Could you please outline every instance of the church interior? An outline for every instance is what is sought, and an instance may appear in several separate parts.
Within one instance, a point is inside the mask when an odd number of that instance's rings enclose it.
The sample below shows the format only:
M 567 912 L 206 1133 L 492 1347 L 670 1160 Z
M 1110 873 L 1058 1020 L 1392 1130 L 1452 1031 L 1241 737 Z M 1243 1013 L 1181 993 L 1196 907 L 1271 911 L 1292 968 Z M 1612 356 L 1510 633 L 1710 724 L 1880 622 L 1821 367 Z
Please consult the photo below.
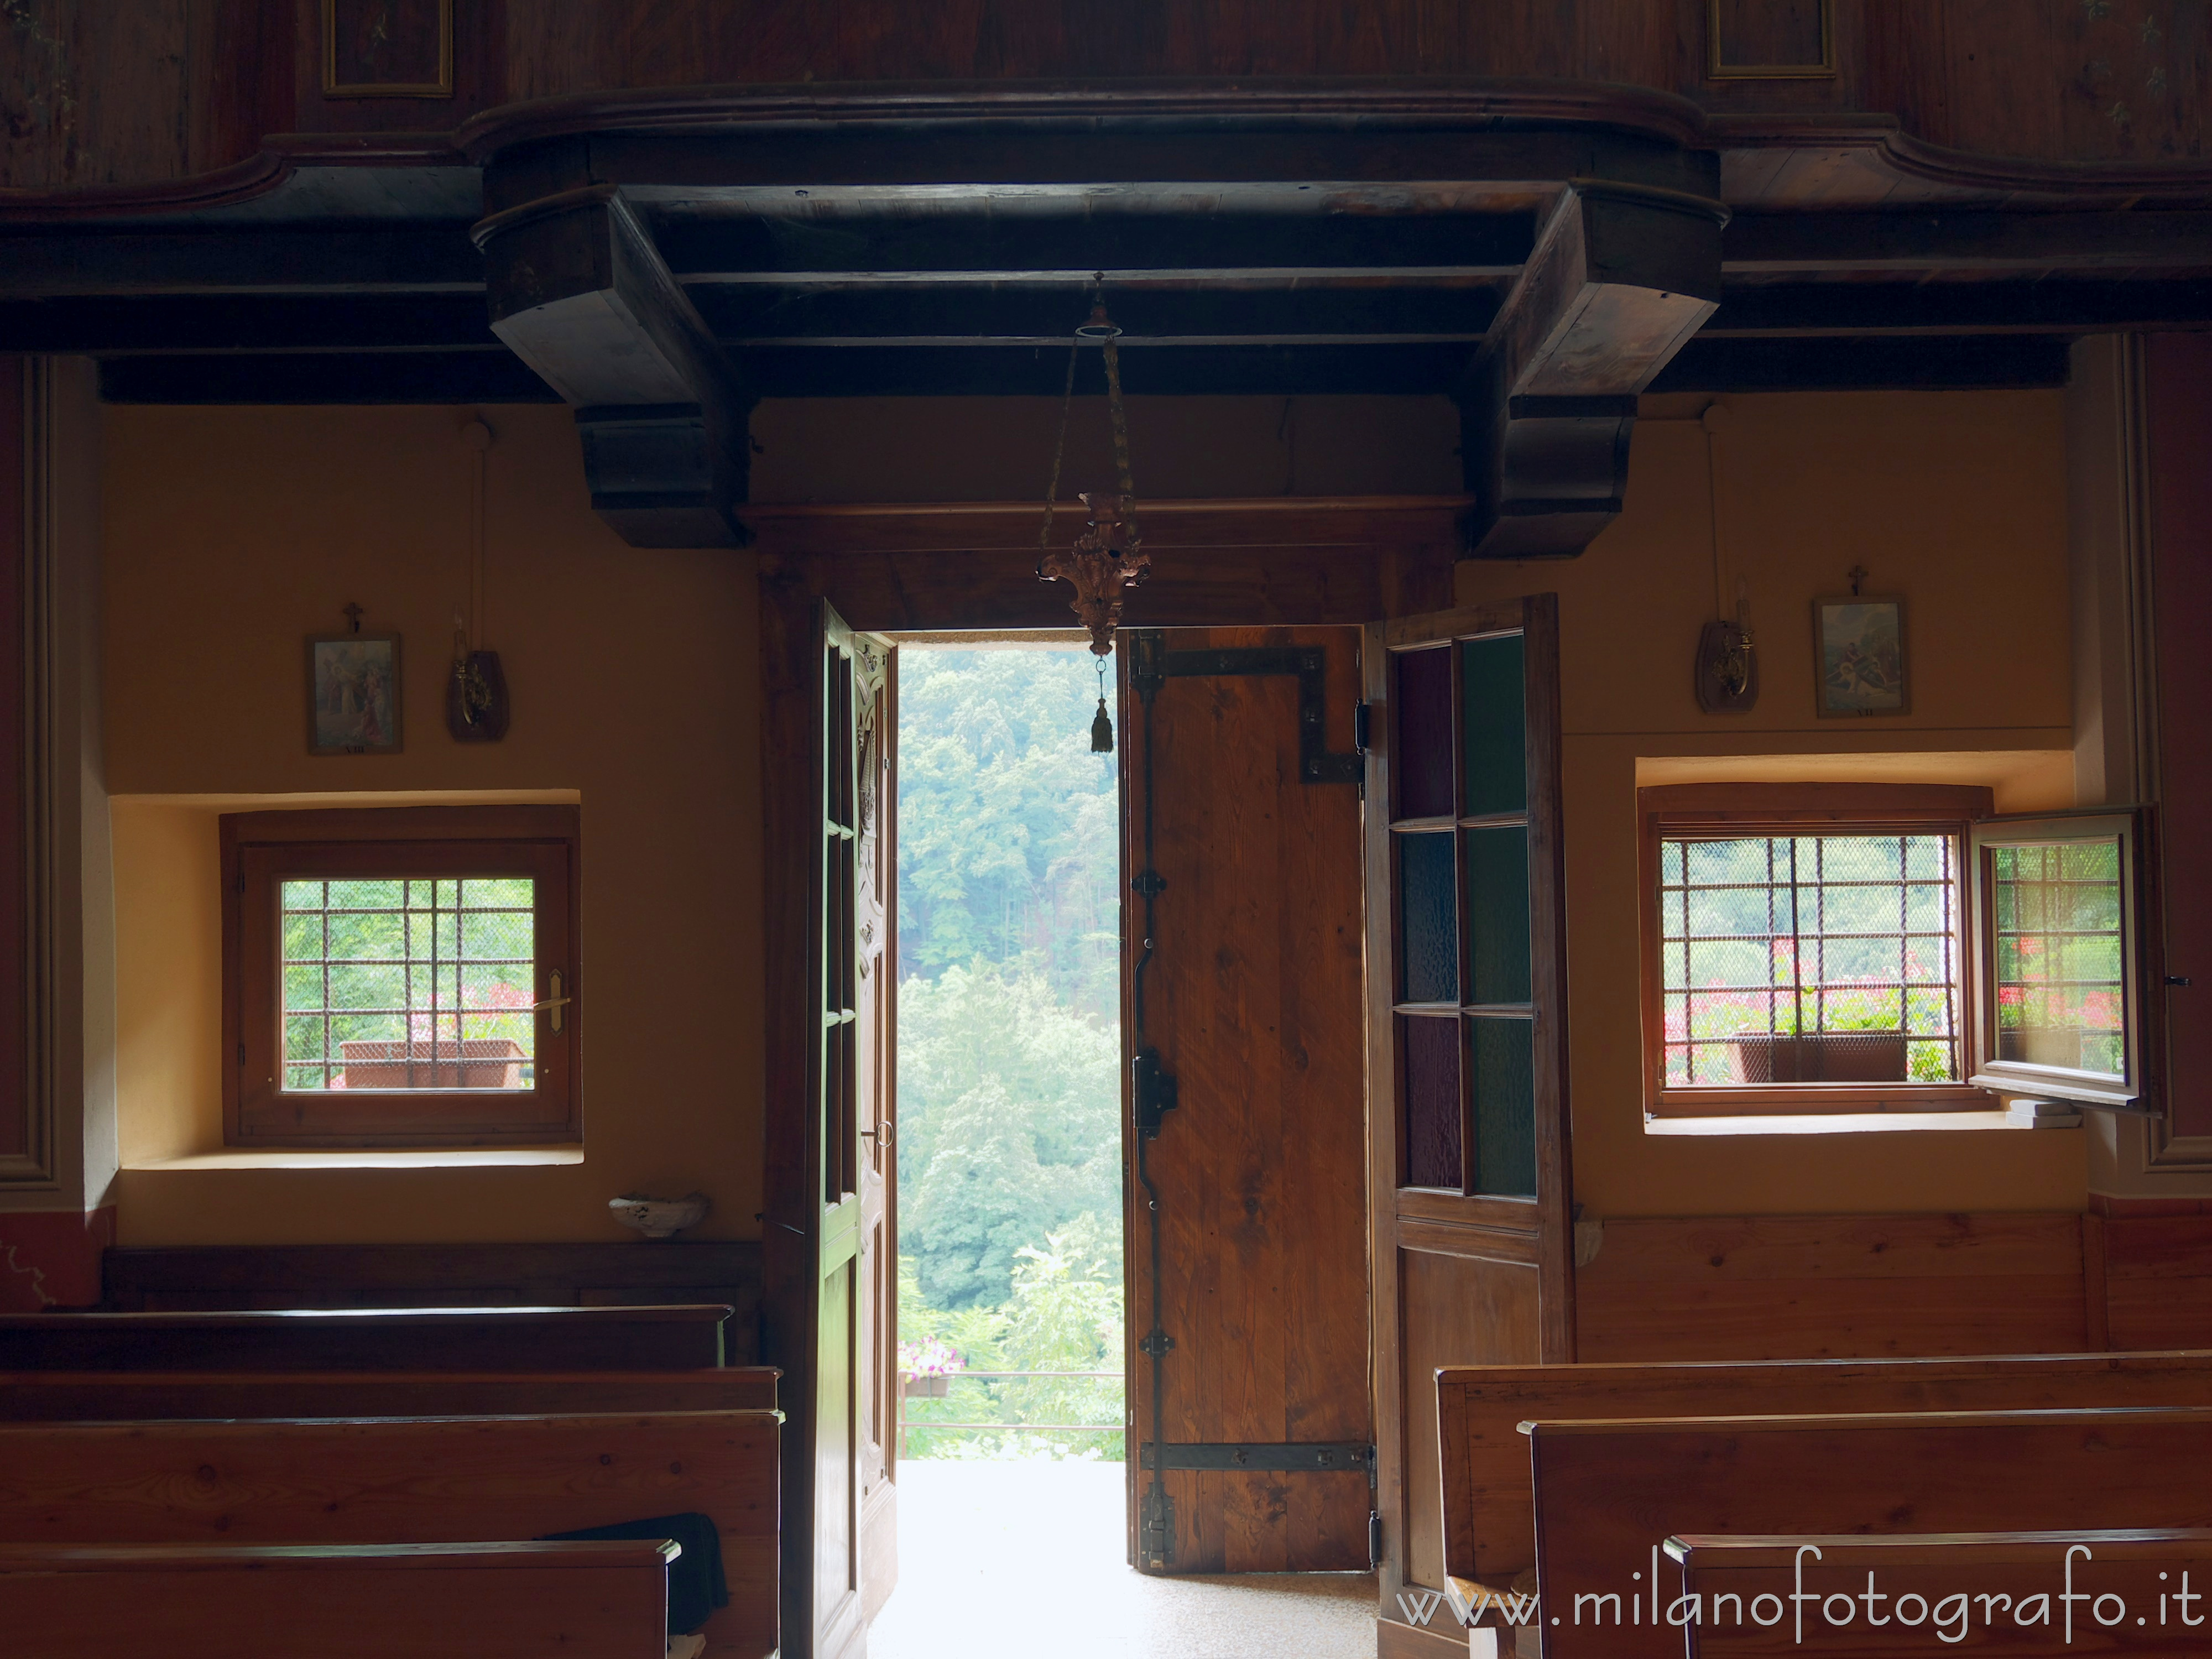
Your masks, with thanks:
M 1054 642 L 1082 653 L 1084 730 L 1120 805 L 1084 834 L 1111 878 L 1109 1062 L 1124 1252 L 1109 1370 L 1127 1382 L 1112 1574 L 1222 1585 L 1336 1574 L 1311 1616 L 1380 1658 L 2212 1652 L 2191 1586 L 2212 1564 L 2212 16 L 2160 0 L 10 0 L 0 13 L 0 1650 L 27 1659 L 372 1655 L 860 1659 L 888 1603 L 966 1545 L 899 1546 L 913 1366 L 902 1234 L 902 691 L 923 647 Z M 1091 1658 L 1082 1606 L 1044 1603 L 1027 1636 L 947 1650 Z M 1266 1651 L 1334 1656 L 1277 1601 Z M 1240 1659 L 1187 1632 L 1115 1653 Z

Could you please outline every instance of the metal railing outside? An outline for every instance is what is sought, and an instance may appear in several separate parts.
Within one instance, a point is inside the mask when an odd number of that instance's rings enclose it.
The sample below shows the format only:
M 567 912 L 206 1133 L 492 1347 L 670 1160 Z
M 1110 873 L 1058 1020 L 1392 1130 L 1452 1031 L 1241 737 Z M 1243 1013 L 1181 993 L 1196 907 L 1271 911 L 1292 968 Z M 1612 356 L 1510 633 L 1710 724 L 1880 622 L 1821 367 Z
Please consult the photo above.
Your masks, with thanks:
M 915 1429 L 977 1431 L 998 1431 L 1028 1433 L 1114 1433 L 1126 1430 L 1126 1405 L 1123 1421 L 1073 1425 L 995 1421 L 990 1423 L 909 1419 L 907 1407 L 910 1398 L 941 1398 L 935 1395 L 911 1396 L 908 1386 L 921 1374 L 900 1372 L 897 1454 L 902 1458 L 908 1456 L 910 1431 Z M 991 1381 L 1032 1379 L 1124 1381 L 1127 1373 L 1117 1371 L 963 1370 L 927 1374 L 942 1377 L 948 1385 L 961 1380 Z

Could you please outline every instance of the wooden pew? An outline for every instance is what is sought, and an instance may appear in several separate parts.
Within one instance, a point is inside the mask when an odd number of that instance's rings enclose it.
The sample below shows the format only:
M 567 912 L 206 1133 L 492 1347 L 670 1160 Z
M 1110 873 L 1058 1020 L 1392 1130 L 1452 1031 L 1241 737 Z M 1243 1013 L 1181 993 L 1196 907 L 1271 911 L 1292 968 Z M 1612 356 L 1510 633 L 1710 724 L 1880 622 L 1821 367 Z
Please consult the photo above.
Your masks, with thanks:
M 1957 1645 L 1982 1659 L 2028 1659 L 2067 1652 L 2197 1658 L 2212 1647 L 2212 1530 L 2172 1529 L 1784 1538 L 1689 1536 L 1668 1540 L 1665 1552 L 1680 1567 L 1679 1592 L 1690 1659 L 1877 1659 Z M 2062 1599 L 2069 1591 L 2083 1598 L 2069 1606 Z
M 0 1370 L 518 1371 L 633 1370 L 720 1366 L 725 1358 L 722 1328 L 732 1310 L 720 1304 L 635 1307 L 40 1314 L 0 1316 Z
M 0 1372 L 0 1421 L 71 1421 L 198 1419 L 347 1419 L 563 1414 L 680 1411 L 775 1410 L 779 1373 L 774 1367 L 736 1367 L 685 1370 L 550 1374 L 380 1373 Z
M 668 1565 L 678 1547 L 665 1542 L 513 1542 L 349 1546 L 0 1547 L 0 1641 L 9 1653 L 67 1659 L 660 1659 L 665 1650 Z
M 1527 1584 L 1535 1565 L 1534 1504 L 1522 1421 L 1966 1410 L 2212 1405 L 2212 1351 L 2179 1352 L 1910 1359 L 1445 1368 L 1437 1373 L 1445 1566 L 1456 1577 L 1497 1589 Z
M 2136 1409 L 1539 1423 L 1528 1425 L 1535 1492 L 1541 1626 L 1544 1659 L 1675 1659 L 1686 1650 L 1682 1631 L 1665 1624 L 1662 1545 L 1679 1534 L 1797 1535 L 2211 1526 L 2212 1410 Z
M 677 1512 L 702 1511 L 719 1527 L 731 1601 L 707 1626 L 709 1655 L 760 1659 L 777 1647 L 778 1413 L 759 1411 L 326 1421 L 0 1422 L 0 1545 L 187 1545 L 493 1542 L 535 1538 Z

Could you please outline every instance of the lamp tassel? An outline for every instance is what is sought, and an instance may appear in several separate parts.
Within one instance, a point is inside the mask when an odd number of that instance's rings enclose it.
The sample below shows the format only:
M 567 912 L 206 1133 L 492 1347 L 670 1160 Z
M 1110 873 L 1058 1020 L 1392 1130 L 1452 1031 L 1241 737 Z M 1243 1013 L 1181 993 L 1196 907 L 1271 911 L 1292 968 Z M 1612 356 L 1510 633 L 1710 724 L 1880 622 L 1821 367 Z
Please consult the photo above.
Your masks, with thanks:
M 1113 753 L 1115 746 L 1113 724 L 1107 709 L 1105 698 L 1102 694 L 1099 699 L 1097 710 L 1091 726 L 1090 750 L 1095 754 Z

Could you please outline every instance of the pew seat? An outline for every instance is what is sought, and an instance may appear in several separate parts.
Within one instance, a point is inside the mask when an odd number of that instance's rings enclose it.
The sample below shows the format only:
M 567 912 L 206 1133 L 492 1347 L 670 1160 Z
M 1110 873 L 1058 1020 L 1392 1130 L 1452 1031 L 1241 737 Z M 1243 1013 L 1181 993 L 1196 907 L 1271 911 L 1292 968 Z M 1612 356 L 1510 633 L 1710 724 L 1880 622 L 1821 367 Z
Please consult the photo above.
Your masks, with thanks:
M 46 1659 L 660 1659 L 665 1650 L 668 1565 L 678 1547 L 665 1541 L 567 1543 L 500 1541 L 394 1545 L 0 1547 L 0 1642 L 8 1652 Z
M 731 1605 L 714 1612 L 704 1632 L 714 1659 L 763 1659 L 776 1649 L 779 1413 L 765 1410 L 368 1419 L 0 1423 L 0 1547 L 493 1543 L 568 1533 L 682 1512 L 704 1512 L 719 1530 Z
M 720 1304 L 652 1306 L 403 1310 L 49 1313 L 0 1316 L 0 1370 L 471 1371 L 631 1370 L 714 1367 L 726 1362 L 723 1328 L 732 1310 Z
M 76 1421 L 195 1419 L 341 1419 L 532 1415 L 680 1411 L 775 1410 L 779 1372 L 768 1366 L 661 1371 L 598 1371 L 548 1374 L 95 1371 L 0 1372 L 0 1421 Z
M 1534 1500 L 1523 1422 L 1771 1414 L 1796 1415 L 1966 1410 L 2212 1406 L 2212 1352 L 1899 1359 L 1454 1367 L 1437 1372 L 1443 1567 L 1453 1577 L 1498 1590 L 1528 1587 L 1535 1564 Z
M 1527 1425 L 1535 1495 L 1541 1640 L 1545 1659 L 1680 1659 L 1685 1634 L 1663 1620 L 1662 1546 L 1669 1536 L 1710 1534 L 1774 1537 L 2212 1526 L 2212 1488 L 2197 1477 L 2212 1462 L 2212 1411 L 2148 1408 L 1534 1423 Z
M 2181 1529 L 1740 1538 L 1696 1534 L 1668 1540 L 1665 1553 L 1680 1568 L 1679 1596 L 1665 1611 L 1683 1622 L 1689 1659 L 1877 1659 L 1958 1646 L 1982 1659 L 2026 1659 L 2065 1653 L 2197 1658 L 2212 1646 L 2212 1530 Z

